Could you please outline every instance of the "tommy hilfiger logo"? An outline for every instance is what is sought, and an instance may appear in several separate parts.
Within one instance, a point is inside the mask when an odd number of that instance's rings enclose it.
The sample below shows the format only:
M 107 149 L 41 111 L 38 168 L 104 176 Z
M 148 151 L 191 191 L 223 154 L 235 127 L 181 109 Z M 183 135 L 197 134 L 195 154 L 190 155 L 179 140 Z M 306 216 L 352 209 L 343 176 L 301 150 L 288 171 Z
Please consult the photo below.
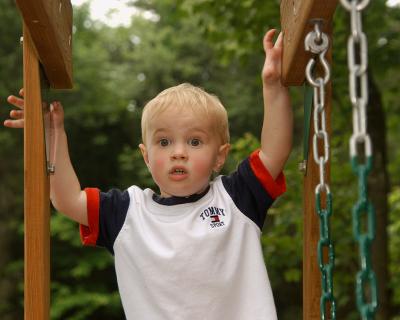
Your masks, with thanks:
M 223 220 L 225 215 L 224 209 L 216 207 L 209 207 L 204 210 L 203 210 L 199 216 L 201 217 L 203 221 L 208 220 L 210 221 L 210 224 L 211 228 L 221 227 L 225 225 Z

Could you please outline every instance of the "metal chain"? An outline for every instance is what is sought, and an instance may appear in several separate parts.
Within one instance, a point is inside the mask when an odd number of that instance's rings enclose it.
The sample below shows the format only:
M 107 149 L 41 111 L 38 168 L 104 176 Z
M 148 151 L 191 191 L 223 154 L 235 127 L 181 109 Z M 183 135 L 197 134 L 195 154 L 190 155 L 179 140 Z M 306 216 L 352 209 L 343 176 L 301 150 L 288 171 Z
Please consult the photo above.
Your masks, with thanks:
M 315 20 L 314 29 L 305 38 L 305 50 L 318 55 L 319 62 L 322 66 L 324 73 L 324 77 L 315 77 L 313 74 L 316 61 L 314 58 L 310 59 L 306 67 L 306 77 L 308 81 L 314 88 L 314 109 L 313 114 L 314 124 L 313 147 L 313 154 L 314 160 L 319 167 L 319 182 L 315 190 L 316 212 L 320 220 L 320 236 L 317 251 L 319 267 L 321 272 L 321 281 L 322 291 L 320 301 L 320 318 L 324 320 L 327 319 L 327 307 L 330 303 L 330 312 L 332 320 L 336 320 L 336 304 L 333 293 L 333 274 L 335 259 L 334 250 L 334 246 L 330 236 L 330 223 L 329 219 L 332 214 L 332 195 L 325 178 L 326 169 L 326 165 L 329 160 L 329 140 L 326 128 L 325 99 L 325 85 L 329 82 L 331 73 L 329 64 L 325 57 L 325 55 L 329 47 L 329 40 L 327 35 L 321 31 L 320 25 L 323 20 Z M 326 192 L 326 202 L 324 206 L 322 205 L 321 192 Z M 324 263 L 324 248 L 328 253 L 328 261 Z M 320 155 L 318 146 L 319 142 L 323 145 L 323 153 Z
M 367 67 L 368 69 L 367 39 L 362 29 L 362 12 L 369 4 L 370 0 L 341 0 L 341 4 L 346 10 L 350 12 L 351 20 L 351 33 L 348 40 L 348 58 L 350 99 L 353 107 L 353 133 L 350 139 L 350 153 L 352 169 L 358 176 L 359 199 L 353 208 L 353 231 L 355 239 L 358 243 L 359 247 L 361 270 L 357 273 L 356 280 L 356 290 L 357 308 L 363 320 L 370 320 L 374 319 L 376 310 L 378 305 L 377 296 L 377 284 L 376 277 L 371 264 L 371 246 L 372 242 L 375 237 L 375 214 L 373 205 L 368 198 L 367 183 L 367 178 L 372 166 L 372 145 L 370 137 L 367 131 L 367 122 L 366 109 L 368 102 L 368 88 Z M 366 232 L 362 232 L 362 221 L 363 217 L 366 221 Z M 364 146 L 360 149 L 358 146 Z

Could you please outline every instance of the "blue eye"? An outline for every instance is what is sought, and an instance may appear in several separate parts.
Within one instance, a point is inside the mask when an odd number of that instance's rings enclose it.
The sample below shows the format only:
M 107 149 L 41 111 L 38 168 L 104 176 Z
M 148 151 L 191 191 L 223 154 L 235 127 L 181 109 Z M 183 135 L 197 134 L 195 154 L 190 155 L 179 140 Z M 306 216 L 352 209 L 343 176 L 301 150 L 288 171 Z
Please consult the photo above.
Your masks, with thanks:
M 193 147 L 197 147 L 201 145 L 202 141 L 201 143 L 200 139 L 194 138 L 189 140 L 189 145 Z
M 165 147 L 169 145 L 170 143 L 171 142 L 167 139 L 164 138 L 159 140 L 159 145 L 163 147 Z

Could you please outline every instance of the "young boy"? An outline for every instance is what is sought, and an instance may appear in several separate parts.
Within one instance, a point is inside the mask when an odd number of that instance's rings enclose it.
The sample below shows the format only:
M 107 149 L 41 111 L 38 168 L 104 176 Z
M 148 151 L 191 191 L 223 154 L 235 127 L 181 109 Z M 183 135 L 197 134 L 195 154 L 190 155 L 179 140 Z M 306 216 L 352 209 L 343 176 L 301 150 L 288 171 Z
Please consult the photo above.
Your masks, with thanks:
M 139 146 L 146 164 L 159 188 L 159 194 L 133 186 L 124 191 L 114 190 L 104 193 L 92 187 L 82 191 L 69 158 L 67 140 L 63 125 L 63 109 L 59 102 L 53 102 L 52 109 L 55 131 L 55 174 L 51 176 L 51 201 L 56 208 L 80 224 L 81 236 L 84 244 L 104 246 L 114 255 L 119 290 L 127 319 L 172 320 L 222 320 L 270 320 L 277 319 L 272 293 L 260 245 L 260 236 L 267 210 L 275 198 L 286 190 L 282 170 L 290 152 L 292 137 L 292 114 L 288 90 L 281 83 L 282 34 L 273 44 L 274 30 L 269 30 L 264 37 L 265 62 L 262 74 L 264 101 L 264 120 L 261 139 L 261 149 L 254 151 L 230 176 L 220 176 L 210 183 L 211 174 L 221 169 L 229 152 L 229 136 L 226 110 L 217 98 L 194 86 L 184 84 L 164 90 L 145 106 L 142 117 L 142 142 Z M 10 114 L 14 120 L 5 120 L 5 127 L 23 127 L 23 110 L 13 110 Z M 8 102 L 21 108 L 24 100 L 10 95 Z

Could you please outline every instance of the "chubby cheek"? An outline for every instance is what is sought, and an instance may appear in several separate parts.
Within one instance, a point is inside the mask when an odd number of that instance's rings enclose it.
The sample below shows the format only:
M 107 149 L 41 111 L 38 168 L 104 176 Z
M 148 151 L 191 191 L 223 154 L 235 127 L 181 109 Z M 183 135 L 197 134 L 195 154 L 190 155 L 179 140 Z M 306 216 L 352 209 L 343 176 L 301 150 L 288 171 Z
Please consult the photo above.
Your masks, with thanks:
M 159 169 L 164 168 L 165 164 L 166 164 L 166 160 L 162 157 L 155 157 L 157 158 L 153 159 L 152 164 L 153 162 L 152 167 L 157 169 L 157 168 Z
M 212 172 L 214 163 L 214 159 L 210 159 L 209 157 L 198 157 L 197 156 L 196 161 L 193 162 L 192 167 L 192 168 L 197 175 L 202 176 L 203 176 L 208 179 Z
M 148 151 L 148 160 L 150 165 L 152 169 L 156 168 L 159 166 L 164 166 L 166 162 L 168 159 L 167 155 L 163 152 L 159 150 L 157 150 L 157 148 L 150 147 Z
M 160 155 L 154 154 L 149 154 L 149 160 L 150 170 L 153 177 L 155 181 L 159 180 L 159 177 L 161 177 L 163 172 L 166 170 L 167 160 L 166 158 Z

